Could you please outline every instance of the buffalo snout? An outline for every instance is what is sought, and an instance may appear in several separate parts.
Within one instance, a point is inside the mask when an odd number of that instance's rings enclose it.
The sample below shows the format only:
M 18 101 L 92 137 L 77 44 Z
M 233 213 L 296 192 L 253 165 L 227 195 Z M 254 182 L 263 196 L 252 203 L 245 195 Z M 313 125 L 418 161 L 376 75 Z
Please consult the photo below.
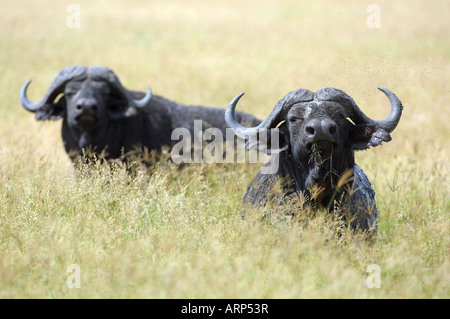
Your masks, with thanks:
M 74 101 L 75 107 L 75 118 L 76 120 L 81 122 L 88 121 L 95 121 L 97 118 L 97 116 L 99 105 L 98 101 L 94 98 L 81 98 L 76 101 Z
M 337 139 L 337 125 L 332 119 L 328 118 L 313 118 L 306 123 L 304 127 L 305 138 L 305 142 L 310 145 L 322 141 L 327 142 L 336 143 Z

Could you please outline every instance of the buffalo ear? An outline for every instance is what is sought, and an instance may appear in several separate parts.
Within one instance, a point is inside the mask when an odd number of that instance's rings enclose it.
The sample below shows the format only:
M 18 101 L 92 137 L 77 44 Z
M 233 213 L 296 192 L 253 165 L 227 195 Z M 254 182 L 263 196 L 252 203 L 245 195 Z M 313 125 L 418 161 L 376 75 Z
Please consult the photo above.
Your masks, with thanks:
M 388 142 L 392 139 L 389 133 L 383 129 L 373 124 L 358 124 L 351 127 L 349 135 L 349 139 L 353 149 L 358 150 L 362 150 L 367 149 L 372 146 L 373 147 L 380 145 L 383 141 Z
M 40 108 L 36 111 L 35 116 L 36 120 L 57 120 L 63 117 L 65 113 L 66 105 L 65 97 L 63 96 L 55 103 L 51 102 L 45 104 Z
M 289 147 L 289 142 L 288 133 L 285 127 L 283 125 L 278 128 L 267 129 L 263 129 L 259 130 L 257 134 L 246 138 L 246 142 L 245 146 L 247 150 L 255 149 L 258 151 L 263 152 L 267 154 L 277 154 L 285 150 Z

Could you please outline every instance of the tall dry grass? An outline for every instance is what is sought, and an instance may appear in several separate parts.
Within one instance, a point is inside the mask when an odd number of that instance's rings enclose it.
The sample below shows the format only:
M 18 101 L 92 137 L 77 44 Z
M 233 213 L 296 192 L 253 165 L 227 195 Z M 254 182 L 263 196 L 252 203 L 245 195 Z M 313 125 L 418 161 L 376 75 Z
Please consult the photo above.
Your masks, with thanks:
M 381 29 L 369 29 L 366 24 L 368 3 L 357 1 L 334 2 L 330 1 L 129 1 L 120 3 L 103 1 L 79 2 L 81 12 L 80 29 L 71 29 L 66 26 L 68 1 L 0 1 L 0 101 L 0 297 L 5 298 L 305 298 L 446 298 L 450 297 L 448 175 L 450 74 L 449 1 L 376 1 L 381 10 Z M 149 84 L 156 93 L 185 104 L 200 104 L 224 107 L 238 92 L 247 92 L 239 107 L 260 117 L 266 116 L 279 98 L 295 88 L 318 89 L 331 86 L 346 90 L 369 116 L 380 120 L 389 113 L 388 100 L 375 87 L 382 86 L 395 91 L 405 106 L 403 117 L 389 144 L 357 154 L 357 161 L 367 174 L 376 191 L 380 220 L 379 233 L 375 241 L 368 241 L 321 213 L 298 222 L 261 222 L 257 215 L 241 220 L 239 215 L 242 196 L 259 167 L 255 164 L 193 164 L 181 170 L 166 161 L 157 164 L 151 177 L 145 174 L 130 176 L 123 167 L 106 168 L 98 165 L 75 171 L 64 151 L 60 135 L 60 122 L 39 123 L 18 104 L 18 92 L 25 81 L 32 79 L 29 95 L 34 101 L 40 98 L 59 69 L 72 64 L 107 65 L 117 73 L 125 87 L 141 91 Z M 80 266 L 81 288 L 67 287 L 68 267 L 73 264 Z M 369 265 L 379 265 L 381 288 L 368 288 Z

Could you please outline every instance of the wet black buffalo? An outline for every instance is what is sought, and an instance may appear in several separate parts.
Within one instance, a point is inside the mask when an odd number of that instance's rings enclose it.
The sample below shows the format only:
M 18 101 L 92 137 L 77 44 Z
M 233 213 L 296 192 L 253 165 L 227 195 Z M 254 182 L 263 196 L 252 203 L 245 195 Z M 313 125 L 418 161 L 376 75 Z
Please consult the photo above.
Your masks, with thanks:
M 229 105 L 225 115 L 227 124 L 239 137 L 248 139 L 247 148 L 254 148 L 271 154 L 271 160 L 266 166 L 262 167 L 248 188 L 244 198 L 244 204 L 259 207 L 271 201 L 281 205 L 292 195 L 299 194 L 312 207 L 337 210 L 341 207 L 345 219 L 354 228 L 365 230 L 374 230 L 377 226 L 377 210 L 375 202 L 375 193 L 367 177 L 355 162 L 354 151 L 366 149 L 391 140 L 390 133 L 396 128 L 402 113 L 402 104 L 395 94 L 385 88 L 378 88 L 389 97 L 391 105 L 390 115 L 384 120 L 378 121 L 372 120 L 363 113 L 351 97 L 344 92 L 334 88 L 324 88 L 314 93 L 308 90 L 300 89 L 290 92 L 280 100 L 267 118 L 256 127 L 246 128 L 239 124 L 235 115 L 235 106 L 243 94 L 236 96 Z M 270 138 L 260 138 L 264 129 L 275 134 L 274 130 L 278 126 L 278 145 L 266 143 Z M 280 187 L 281 180 L 281 196 L 274 195 L 276 187 Z M 312 196 L 313 188 L 321 192 Z M 275 169 L 267 173 L 269 166 Z
M 216 127 L 225 133 L 226 126 L 224 120 L 225 109 L 197 106 L 185 106 L 168 100 L 160 96 L 152 95 L 148 87 L 146 93 L 131 91 L 124 88 L 115 74 L 109 68 L 100 66 L 70 66 L 59 71 L 42 100 L 35 103 L 28 100 L 26 93 L 30 80 L 23 86 L 20 92 L 20 104 L 29 111 L 34 112 L 37 120 L 54 120 L 63 119 L 62 128 L 62 136 L 66 151 L 74 161 L 82 151 L 87 148 L 99 153 L 105 151 L 106 159 L 118 158 L 125 154 L 138 148 L 146 148 L 150 150 L 159 150 L 164 146 L 170 146 L 175 143 L 171 139 L 172 131 L 176 128 L 187 128 L 194 135 L 194 120 L 202 120 L 203 129 L 210 127 Z M 250 115 L 241 112 L 238 116 L 239 121 L 254 125 L 261 121 Z

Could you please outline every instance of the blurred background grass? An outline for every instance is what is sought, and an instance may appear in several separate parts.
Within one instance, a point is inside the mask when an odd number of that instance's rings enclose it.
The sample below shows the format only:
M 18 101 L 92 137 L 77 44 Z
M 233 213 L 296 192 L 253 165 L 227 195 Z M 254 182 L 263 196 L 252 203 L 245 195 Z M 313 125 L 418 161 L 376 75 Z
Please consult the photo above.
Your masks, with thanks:
M 0 297 L 248 297 L 252 298 L 347 297 L 449 297 L 448 187 L 450 71 L 450 1 L 379 1 L 381 28 L 369 28 L 367 8 L 373 1 L 219 1 L 79 1 L 80 29 L 67 27 L 68 8 L 74 1 L 0 1 L 0 186 L 2 190 L 0 228 Z M 97 174 L 82 178 L 74 174 L 60 137 L 61 122 L 39 123 L 18 104 L 20 86 L 30 79 L 29 98 L 34 101 L 41 98 L 59 69 L 72 64 L 105 65 L 113 69 L 127 88 L 143 91 L 148 84 L 155 93 L 181 103 L 225 107 L 237 93 L 246 92 L 238 108 L 264 118 L 279 99 L 296 88 L 318 89 L 330 86 L 345 90 L 370 117 L 381 120 L 389 113 L 389 101 L 376 87 L 382 86 L 394 91 L 404 104 L 403 116 L 391 142 L 366 152 L 357 153 L 357 161 L 368 175 L 376 191 L 381 218 L 379 240 L 373 244 L 358 242 L 358 236 L 349 234 L 344 244 L 329 234 L 326 220 L 319 219 L 306 228 L 296 225 L 279 225 L 272 227 L 238 220 L 240 203 L 246 187 L 257 171 L 259 165 L 193 165 L 180 173 L 169 165 L 161 164 L 152 179 L 131 182 L 121 169 L 111 174 L 99 168 Z M 81 289 L 68 289 L 65 284 L 67 265 L 80 264 L 83 276 Z M 382 273 L 382 289 L 368 289 L 365 283 L 367 265 L 380 264 Z

